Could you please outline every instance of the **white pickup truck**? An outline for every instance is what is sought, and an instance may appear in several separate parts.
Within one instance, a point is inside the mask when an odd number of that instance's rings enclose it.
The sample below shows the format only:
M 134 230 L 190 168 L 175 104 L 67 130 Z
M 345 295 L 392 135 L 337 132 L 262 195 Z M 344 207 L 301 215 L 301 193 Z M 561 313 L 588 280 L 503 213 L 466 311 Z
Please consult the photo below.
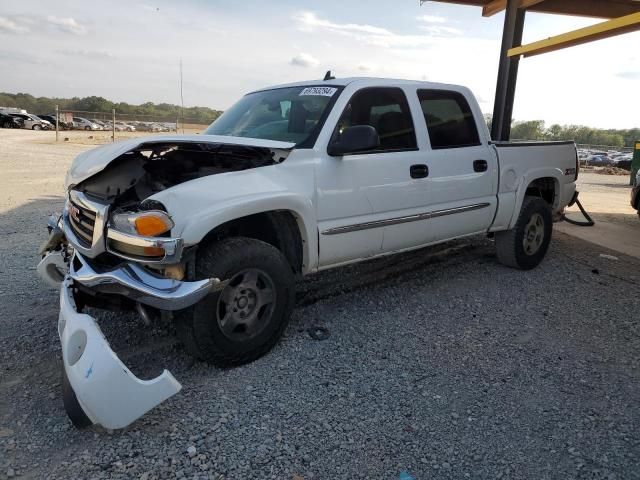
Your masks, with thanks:
M 181 389 L 180 383 L 167 371 L 153 380 L 138 380 L 109 347 L 94 318 L 81 311 L 86 306 L 136 309 L 148 323 L 161 314 L 174 317 L 183 345 L 196 357 L 224 367 L 251 361 L 272 349 L 284 330 L 293 307 L 296 276 L 471 235 L 493 235 L 499 261 L 511 267 L 530 269 L 541 263 L 551 240 L 552 222 L 576 199 L 577 157 L 574 143 L 492 143 L 480 109 L 469 89 L 460 86 L 400 80 L 352 78 L 291 84 L 250 92 L 199 135 L 137 137 L 79 154 L 66 176 L 67 202 L 62 215 L 50 221 L 50 239 L 43 247 L 39 271 L 50 283 L 61 284 L 59 326 L 65 374 L 64 405 L 76 426 L 98 423 L 108 428 L 122 428 Z

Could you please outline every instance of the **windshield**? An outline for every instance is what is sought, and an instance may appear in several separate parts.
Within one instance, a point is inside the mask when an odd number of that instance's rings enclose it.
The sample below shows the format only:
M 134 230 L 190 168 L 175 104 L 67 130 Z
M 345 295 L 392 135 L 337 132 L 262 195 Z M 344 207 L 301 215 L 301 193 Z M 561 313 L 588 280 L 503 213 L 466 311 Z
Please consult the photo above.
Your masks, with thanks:
M 204 134 L 256 138 L 296 143 L 298 147 L 312 147 L 315 140 L 342 87 L 322 85 L 307 87 L 300 86 L 275 89 L 248 94 L 226 111 L 205 130 Z

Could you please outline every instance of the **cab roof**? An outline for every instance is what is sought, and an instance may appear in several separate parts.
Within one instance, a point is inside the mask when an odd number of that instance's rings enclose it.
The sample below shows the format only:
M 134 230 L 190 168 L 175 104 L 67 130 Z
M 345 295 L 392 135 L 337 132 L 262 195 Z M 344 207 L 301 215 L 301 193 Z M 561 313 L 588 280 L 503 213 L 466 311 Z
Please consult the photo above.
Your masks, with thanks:
M 412 80 L 384 78 L 370 77 L 349 77 L 345 78 L 337 78 L 329 80 L 321 80 L 323 79 L 296 82 L 276 85 L 255 90 L 255 92 L 290 87 L 323 86 L 337 86 L 344 87 L 351 84 L 355 84 L 359 87 L 374 86 L 402 86 L 411 85 L 420 86 L 424 88 L 449 89 L 458 89 L 465 88 L 458 85 Z

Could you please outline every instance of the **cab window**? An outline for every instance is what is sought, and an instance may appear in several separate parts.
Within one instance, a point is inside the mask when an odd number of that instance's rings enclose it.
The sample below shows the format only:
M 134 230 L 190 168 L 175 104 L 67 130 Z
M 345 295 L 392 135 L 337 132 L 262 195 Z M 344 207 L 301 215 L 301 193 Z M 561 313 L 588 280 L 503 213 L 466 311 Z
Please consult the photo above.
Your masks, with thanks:
M 374 87 L 360 90 L 352 96 L 341 117 L 334 133 L 334 140 L 338 139 L 340 134 L 345 128 L 358 125 L 368 125 L 375 128 L 380 138 L 380 147 L 374 152 L 413 150 L 417 149 L 417 145 L 414 127 L 407 100 L 403 91 L 398 88 L 388 88 Z
M 427 127 L 432 149 L 456 148 L 480 145 L 479 135 L 474 118 L 466 98 L 459 92 L 436 90 L 418 90 L 418 96 Z

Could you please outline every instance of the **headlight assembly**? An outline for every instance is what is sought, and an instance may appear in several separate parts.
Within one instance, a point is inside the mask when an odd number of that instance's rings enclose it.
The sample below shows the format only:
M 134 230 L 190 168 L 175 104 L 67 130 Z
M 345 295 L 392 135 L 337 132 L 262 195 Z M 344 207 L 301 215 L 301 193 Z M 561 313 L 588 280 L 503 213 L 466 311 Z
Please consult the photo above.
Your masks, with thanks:
M 147 210 L 149 211 L 116 213 L 111 216 L 107 233 L 107 250 L 112 253 L 124 258 L 150 263 L 174 263 L 179 261 L 182 252 L 183 242 L 181 238 L 170 238 L 166 236 L 159 237 L 170 231 L 175 225 L 168 214 L 160 210 Z
M 170 217 L 167 213 L 157 210 L 152 210 L 135 213 L 118 213 L 113 215 L 111 219 L 110 225 L 117 230 L 123 233 L 134 235 L 139 235 L 147 237 L 152 237 L 164 234 L 173 228 L 174 224 Z

